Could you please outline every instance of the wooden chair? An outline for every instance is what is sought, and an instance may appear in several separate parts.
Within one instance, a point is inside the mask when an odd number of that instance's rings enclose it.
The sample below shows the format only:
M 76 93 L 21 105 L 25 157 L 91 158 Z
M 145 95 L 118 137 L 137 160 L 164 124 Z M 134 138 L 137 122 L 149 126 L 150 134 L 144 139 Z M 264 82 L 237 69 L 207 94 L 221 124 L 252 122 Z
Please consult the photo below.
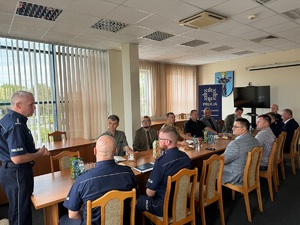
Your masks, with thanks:
M 226 187 L 232 189 L 232 198 L 234 201 L 235 195 L 235 191 L 239 192 L 244 195 L 246 210 L 249 223 L 250 222 L 252 222 L 252 218 L 250 208 L 249 196 L 249 192 L 250 192 L 256 189 L 259 206 L 260 211 L 263 212 L 263 207 L 262 202 L 260 185 L 259 174 L 260 161 L 262 156 L 262 147 L 254 147 L 248 154 L 248 155 L 244 171 L 243 185 L 235 185 L 228 183 L 222 185 Z
M 51 155 L 50 158 L 51 171 L 53 174 L 54 170 L 54 160 L 58 160 L 59 162 L 59 169 L 60 171 L 65 169 L 69 169 L 70 167 L 70 158 L 74 156 L 76 156 L 78 159 L 80 156 L 80 152 L 78 151 L 74 152 L 70 151 L 62 151 L 62 152 L 54 156 Z
M 195 201 L 188 201 L 189 193 L 190 191 L 190 199 L 194 199 L 195 195 L 195 191 L 197 179 L 197 174 L 198 170 L 196 168 L 192 170 L 186 169 L 182 169 L 172 176 L 168 177 L 163 209 L 163 217 L 159 217 L 150 213 L 146 211 L 142 212 L 143 216 L 143 224 L 145 224 L 145 217 L 151 220 L 154 224 L 159 225 L 165 225 L 169 224 L 176 225 L 180 225 L 185 224 L 191 222 L 191 225 L 196 225 L 195 216 Z M 169 203 L 172 197 L 173 198 L 172 211 L 172 215 L 170 218 L 168 213 Z M 170 195 L 172 191 L 174 191 L 174 196 Z
M 187 119 L 186 113 L 180 113 L 179 115 L 178 113 L 178 118 L 181 119 Z
M 284 155 L 285 157 L 289 157 L 291 161 L 292 171 L 295 176 L 296 174 L 295 162 L 295 158 L 296 158 L 298 162 L 298 167 L 300 168 L 299 148 L 299 141 L 300 127 L 298 127 L 294 132 L 294 134 L 291 142 L 290 151 L 289 153 L 285 153 Z
M 202 225 L 206 225 L 205 212 L 205 207 L 217 201 L 219 206 L 221 221 L 222 225 L 225 225 L 224 211 L 223 207 L 222 192 L 222 176 L 224 165 L 224 156 L 220 156 L 215 154 L 208 159 L 203 161 L 202 171 L 200 179 L 200 182 L 197 182 L 195 197 L 195 204 L 200 210 Z
M 86 225 L 92 225 L 92 212 L 95 207 L 100 207 L 101 224 L 99 220 L 99 224 L 119 225 L 123 225 L 124 207 L 124 201 L 127 199 L 131 199 L 130 208 L 131 206 L 130 215 L 130 225 L 135 225 L 135 219 L 136 197 L 136 189 L 134 188 L 130 191 L 125 191 L 113 190 L 108 192 L 101 197 L 93 201 L 89 200 L 87 202 L 87 220 Z
M 220 119 L 222 120 L 218 120 L 217 123 L 218 128 L 222 131 L 222 130 L 224 126 L 224 120 Z
M 278 166 L 280 166 L 281 171 L 282 179 L 285 180 L 285 176 L 284 159 L 283 152 L 286 136 L 286 132 L 282 131 L 280 135 L 278 137 L 278 143 L 277 141 L 278 146 L 275 156 L 275 168 L 274 172 L 276 177 L 277 185 L 278 187 L 279 185 L 279 177 Z
M 63 135 L 66 140 L 67 138 L 67 136 L 65 130 L 64 132 L 58 131 L 54 131 L 56 132 L 50 133 L 48 135 L 48 142 L 52 141 L 51 140 L 51 136 L 54 142 L 55 141 L 61 141 L 62 139 L 62 137 Z
M 273 179 L 274 187 L 275 191 L 278 192 L 277 182 L 275 172 L 274 174 L 275 166 L 275 155 L 277 151 L 279 144 L 278 146 L 279 139 L 277 138 L 273 145 L 269 158 L 268 163 L 268 167 L 266 171 L 261 171 L 259 172 L 259 176 L 263 178 L 266 178 L 268 182 L 269 192 L 271 201 L 273 202 L 273 190 L 272 181 Z

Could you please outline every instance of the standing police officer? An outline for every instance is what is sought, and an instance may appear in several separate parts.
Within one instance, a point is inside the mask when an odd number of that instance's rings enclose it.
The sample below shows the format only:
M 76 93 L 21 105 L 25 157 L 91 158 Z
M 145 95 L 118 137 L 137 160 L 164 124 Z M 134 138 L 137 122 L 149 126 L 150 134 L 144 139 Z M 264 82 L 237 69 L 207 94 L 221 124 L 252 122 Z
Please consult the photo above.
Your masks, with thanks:
M 28 119 L 26 118 L 33 115 L 35 108 L 35 101 L 32 93 L 24 91 L 19 91 L 14 93 L 11 99 L 11 110 L 0 121 L 0 160 L 2 161 L 2 165 L 0 169 L 0 183 L 9 201 L 9 209 L 8 216 L 10 225 L 32 225 L 31 200 L 31 195 L 33 191 L 33 175 L 32 168 L 34 164 L 34 160 L 39 157 L 48 155 L 50 154 L 44 146 L 36 150 L 33 138 L 31 132 L 28 128 L 26 123 Z

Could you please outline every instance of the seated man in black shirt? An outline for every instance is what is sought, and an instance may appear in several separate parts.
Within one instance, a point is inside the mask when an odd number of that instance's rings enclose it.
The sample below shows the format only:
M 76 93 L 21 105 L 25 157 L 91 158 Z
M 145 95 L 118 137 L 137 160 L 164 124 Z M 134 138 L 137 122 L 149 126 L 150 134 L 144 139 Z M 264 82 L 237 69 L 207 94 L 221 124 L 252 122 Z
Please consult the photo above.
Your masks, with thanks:
M 268 112 L 267 115 L 269 115 L 271 119 L 271 122 L 270 127 L 275 136 L 278 137 L 279 135 L 282 131 L 282 125 L 278 122 L 277 122 L 275 118 L 275 114 L 272 112 Z
M 209 127 L 198 119 L 198 115 L 199 115 L 197 110 L 191 110 L 190 115 L 190 119 L 185 123 L 184 128 L 184 132 L 188 135 L 192 137 L 195 135 L 198 137 L 203 138 L 203 130 L 206 130 L 211 132 L 215 134 L 219 134 L 216 131 Z

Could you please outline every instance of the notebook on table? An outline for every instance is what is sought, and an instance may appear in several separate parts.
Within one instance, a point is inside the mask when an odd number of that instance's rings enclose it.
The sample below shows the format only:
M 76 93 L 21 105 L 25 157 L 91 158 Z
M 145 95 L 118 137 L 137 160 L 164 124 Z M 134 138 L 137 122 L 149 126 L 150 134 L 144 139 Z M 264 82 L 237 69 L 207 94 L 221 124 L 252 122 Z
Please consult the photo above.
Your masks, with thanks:
M 154 163 L 152 162 L 148 163 L 147 163 L 137 166 L 133 167 L 133 169 L 134 169 L 141 173 L 144 173 L 152 170 L 154 166 Z

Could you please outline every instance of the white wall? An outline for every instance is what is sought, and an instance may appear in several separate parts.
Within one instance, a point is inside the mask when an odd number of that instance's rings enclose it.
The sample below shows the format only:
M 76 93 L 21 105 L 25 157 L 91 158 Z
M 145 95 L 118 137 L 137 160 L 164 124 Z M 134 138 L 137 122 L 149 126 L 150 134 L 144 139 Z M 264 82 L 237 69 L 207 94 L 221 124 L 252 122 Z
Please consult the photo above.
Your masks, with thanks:
M 275 103 L 279 105 L 279 111 L 285 108 L 289 108 L 293 110 L 294 118 L 300 123 L 300 100 L 298 100 L 300 95 L 300 66 L 256 71 L 248 71 L 244 68 L 252 66 L 258 66 L 278 63 L 282 63 L 300 61 L 300 49 L 276 53 L 271 53 L 255 57 L 249 57 L 237 60 L 215 63 L 199 66 L 199 73 L 198 78 L 199 84 L 213 84 L 215 75 L 216 72 L 229 71 L 234 71 L 234 87 L 243 87 L 248 85 L 250 81 L 254 86 L 271 85 L 271 103 Z M 222 113 L 223 120 L 227 114 L 234 113 L 233 99 L 233 93 L 227 97 L 223 97 L 222 102 L 223 108 Z M 257 114 L 260 114 L 271 111 L 269 109 L 256 109 Z M 245 108 L 244 113 L 250 112 L 250 109 Z

